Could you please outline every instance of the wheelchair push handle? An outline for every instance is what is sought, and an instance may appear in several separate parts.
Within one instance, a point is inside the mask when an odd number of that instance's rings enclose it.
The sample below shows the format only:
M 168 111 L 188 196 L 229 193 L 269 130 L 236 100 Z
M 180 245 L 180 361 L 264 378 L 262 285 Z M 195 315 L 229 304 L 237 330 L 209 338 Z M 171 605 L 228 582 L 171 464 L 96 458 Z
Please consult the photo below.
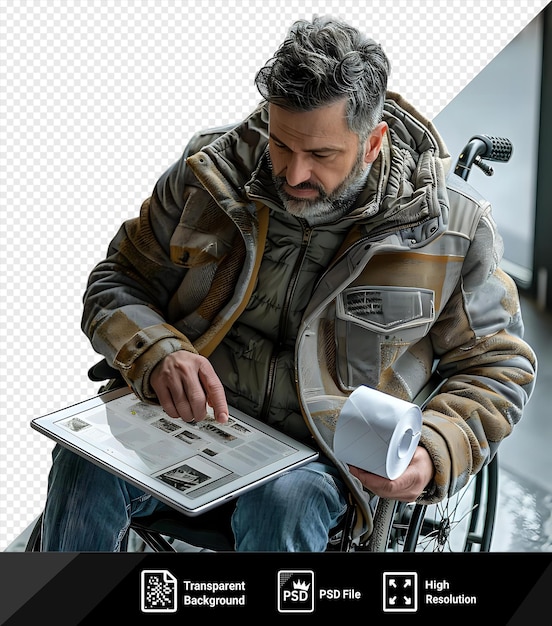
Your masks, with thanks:
M 472 165 L 478 166 L 487 176 L 491 176 L 494 172 L 493 168 L 484 161 L 506 162 L 510 159 L 513 149 L 512 143 L 509 139 L 502 137 L 497 137 L 486 135 L 474 135 L 468 142 L 462 151 L 458 159 L 455 169 L 455 173 L 467 181 Z

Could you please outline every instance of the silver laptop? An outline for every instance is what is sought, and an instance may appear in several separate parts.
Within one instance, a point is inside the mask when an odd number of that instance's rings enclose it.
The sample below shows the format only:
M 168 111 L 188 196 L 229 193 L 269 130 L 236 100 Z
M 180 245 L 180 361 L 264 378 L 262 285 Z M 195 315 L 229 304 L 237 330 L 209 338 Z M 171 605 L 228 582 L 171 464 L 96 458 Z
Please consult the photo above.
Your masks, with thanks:
M 195 516 L 238 496 L 243 492 L 270 480 L 286 471 L 317 459 L 318 453 L 309 447 L 231 407 L 228 423 L 223 425 L 216 422 L 211 412 L 203 421 L 191 426 L 182 420 L 168 417 L 160 407 L 143 402 L 126 388 L 104 393 L 77 404 L 32 420 L 32 428 L 149 493 L 187 515 Z

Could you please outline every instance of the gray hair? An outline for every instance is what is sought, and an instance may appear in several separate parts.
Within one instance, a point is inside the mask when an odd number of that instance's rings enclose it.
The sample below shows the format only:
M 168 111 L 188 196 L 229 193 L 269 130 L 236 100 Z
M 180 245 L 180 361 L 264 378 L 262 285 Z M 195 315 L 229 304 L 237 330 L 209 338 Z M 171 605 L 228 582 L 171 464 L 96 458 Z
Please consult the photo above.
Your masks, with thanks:
M 390 63 L 381 46 L 346 23 L 327 17 L 315 17 L 312 22 L 300 20 L 293 24 L 286 38 L 273 57 L 256 75 L 255 83 L 263 98 L 268 102 L 289 110 L 300 111 L 310 111 L 347 97 L 346 114 L 349 129 L 365 139 L 382 119 Z

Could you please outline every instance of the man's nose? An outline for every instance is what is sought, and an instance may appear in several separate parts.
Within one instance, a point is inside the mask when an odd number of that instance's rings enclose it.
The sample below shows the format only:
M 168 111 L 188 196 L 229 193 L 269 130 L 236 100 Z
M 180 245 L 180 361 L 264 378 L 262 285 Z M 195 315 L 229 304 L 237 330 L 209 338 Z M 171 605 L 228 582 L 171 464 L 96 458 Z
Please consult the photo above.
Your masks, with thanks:
M 311 176 L 311 168 L 309 163 L 309 159 L 301 155 L 294 154 L 290 156 L 289 160 L 286 165 L 286 169 L 285 174 L 288 184 L 293 187 L 310 180 Z

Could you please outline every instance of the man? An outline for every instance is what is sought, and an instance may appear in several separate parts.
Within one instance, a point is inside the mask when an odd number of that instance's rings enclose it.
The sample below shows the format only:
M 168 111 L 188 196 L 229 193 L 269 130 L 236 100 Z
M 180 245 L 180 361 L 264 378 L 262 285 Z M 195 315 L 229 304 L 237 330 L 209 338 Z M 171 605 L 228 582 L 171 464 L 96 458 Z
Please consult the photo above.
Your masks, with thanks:
M 92 271 L 84 301 L 83 329 L 95 348 L 143 400 L 160 403 L 170 417 L 188 422 L 202 421 L 209 403 L 218 422 L 226 422 L 229 404 L 319 448 L 321 459 L 239 497 L 231 520 L 237 550 L 324 551 L 330 531 L 340 523 L 352 494 L 359 515 L 358 536 L 370 531 L 370 498 L 376 495 L 407 501 L 436 502 L 455 493 L 492 458 L 500 441 L 510 433 L 533 389 L 536 367 L 535 355 L 522 339 L 522 323 L 515 284 L 498 268 L 502 247 L 487 203 L 461 179 L 446 176 L 450 163 L 445 146 L 433 126 L 397 95 L 386 92 L 389 64 L 380 46 L 344 23 L 325 18 L 297 22 L 277 52 L 255 78 L 264 101 L 244 122 L 226 130 L 200 133 L 192 139 L 182 158 L 161 177 L 138 217 L 125 223 L 110 245 L 107 257 Z M 65 450 L 55 448 L 44 519 L 43 550 L 118 550 L 132 516 L 146 515 L 165 505 Z M 435 366 L 446 382 L 425 409 L 421 441 L 405 474 L 392 481 L 344 464 L 333 457 L 332 438 L 340 408 L 353 389 L 362 384 L 411 401 L 428 381 Z

